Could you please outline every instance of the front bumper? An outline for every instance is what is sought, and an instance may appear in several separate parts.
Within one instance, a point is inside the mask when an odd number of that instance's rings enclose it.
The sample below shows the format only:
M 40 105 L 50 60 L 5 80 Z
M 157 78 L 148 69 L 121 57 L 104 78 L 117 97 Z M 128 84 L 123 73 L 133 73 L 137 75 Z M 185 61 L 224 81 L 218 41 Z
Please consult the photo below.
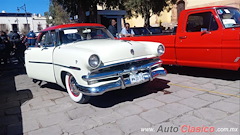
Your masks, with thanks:
M 90 74 L 86 76 L 83 76 L 83 79 L 88 82 L 89 86 L 93 85 L 95 87 L 88 87 L 77 84 L 76 85 L 81 92 L 86 95 L 92 96 L 101 95 L 106 92 L 118 89 L 124 89 L 127 87 L 138 85 L 144 83 L 148 81 L 152 81 L 155 77 L 163 76 L 167 74 L 166 70 L 162 67 L 160 67 L 162 63 L 160 60 L 156 60 L 158 61 L 151 62 L 137 67 L 133 65 L 129 69 L 121 70 L 116 70 L 111 72 L 107 72 L 96 74 Z M 133 75 L 139 75 L 137 74 L 141 74 L 141 80 L 136 82 L 133 82 L 130 76 Z M 98 81 L 102 80 L 101 81 L 101 82 Z

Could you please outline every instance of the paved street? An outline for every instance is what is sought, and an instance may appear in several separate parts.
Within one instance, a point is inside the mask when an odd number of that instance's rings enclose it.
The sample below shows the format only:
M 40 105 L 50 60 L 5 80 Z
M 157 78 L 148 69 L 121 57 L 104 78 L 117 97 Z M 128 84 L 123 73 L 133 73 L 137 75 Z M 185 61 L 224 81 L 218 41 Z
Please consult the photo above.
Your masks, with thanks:
M 239 72 L 208 69 L 177 67 L 167 67 L 168 75 L 155 80 L 153 82 L 121 90 L 105 93 L 103 96 L 93 97 L 88 104 L 78 104 L 71 101 L 66 91 L 57 85 L 44 82 L 38 85 L 41 82 L 33 83 L 31 79 L 27 77 L 23 67 L 19 65 L 5 66 L 1 65 L 0 74 L 0 135 L 6 134 L 45 135 L 130 135 L 143 135 L 168 134 L 177 135 L 186 134 L 217 135 L 221 134 L 226 135 L 239 135 L 240 118 L 240 91 L 239 93 L 240 83 Z

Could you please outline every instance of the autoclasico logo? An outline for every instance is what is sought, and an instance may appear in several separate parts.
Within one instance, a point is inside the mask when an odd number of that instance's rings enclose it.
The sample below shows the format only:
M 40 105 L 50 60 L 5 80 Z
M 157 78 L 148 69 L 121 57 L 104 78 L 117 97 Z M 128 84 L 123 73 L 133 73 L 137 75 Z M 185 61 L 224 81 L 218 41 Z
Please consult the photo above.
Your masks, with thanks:
M 210 126 L 192 126 L 188 125 L 176 126 L 165 127 L 161 125 L 156 129 L 158 130 L 156 130 L 153 128 L 141 128 L 141 132 L 156 132 L 160 133 L 169 132 L 178 133 L 176 132 L 189 133 L 203 133 L 220 132 L 238 132 L 238 128 L 233 127 L 231 128 L 227 127 L 223 128 L 217 128 Z
M 215 128 L 214 127 L 200 126 L 195 126 L 197 127 L 188 125 L 183 125 L 181 126 L 180 127 L 180 132 L 186 133 L 189 132 L 207 132 L 205 133 L 210 132 L 214 132 L 215 130 Z M 158 132 L 177 132 L 179 131 L 179 127 L 173 127 L 175 126 L 168 127 L 164 127 L 161 125 L 160 125 L 157 131 Z
M 201 126 L 203 127 L 196 127 L 187 125 L 183 125 L 182 127 L 181 125 L 181 132 L 214 132 L 215 130 L 215 128 L 213 127 Z

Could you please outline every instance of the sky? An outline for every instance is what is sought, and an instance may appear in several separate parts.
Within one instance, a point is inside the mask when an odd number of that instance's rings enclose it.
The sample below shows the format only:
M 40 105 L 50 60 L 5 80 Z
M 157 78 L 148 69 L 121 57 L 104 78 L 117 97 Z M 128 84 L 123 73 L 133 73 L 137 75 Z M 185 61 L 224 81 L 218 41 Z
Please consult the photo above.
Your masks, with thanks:
M 0 12 L 4 11 L 3 10 L 7 13 L 24 13 L 26 12 L 22 9 L 21 8 L 19 12 L 17 11 L 17 7 L 20 7 L 24 5 L 24 4 L 26 5 L 26 9 L 28 13 L 32 13 L 44 15 L 44 12 L 47 12 L 49 8 L 49 4 L 50 0 L 0 0 Z

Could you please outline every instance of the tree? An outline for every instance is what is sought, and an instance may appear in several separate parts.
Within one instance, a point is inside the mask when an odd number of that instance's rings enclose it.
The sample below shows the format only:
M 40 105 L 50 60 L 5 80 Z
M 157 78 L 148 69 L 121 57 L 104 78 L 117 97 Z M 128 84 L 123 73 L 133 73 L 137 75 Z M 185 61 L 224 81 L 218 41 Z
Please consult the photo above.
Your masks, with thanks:
M 54 1 L 51 1 L 49 9 L 49 12 L 45 12 L 44 15 L 46 16 L 47 20 L 47 24 L 57 25 L 61 24 L 65 24 L 70 22 L 70 18 L 69 14 L 65 11 L 61 5 Z
M 83 23 L 84 22 L 97 22 L 97 5 L 105 5 L 108 9 L 113 8 L 114 8 L 118 7 L 122 9 L 123 7 L 123 3 L 122 5 L 123 0 L 50 0 L 56 2 L 63 6 L 64 9 L 69 13 L 71 18 L 74 18 L 77 14 L 78 18 L 77 22 Z M 87 10 L 89 14 L 89 19 L 86 14 Z
M 89 11 L 90 15 L 89 19 L 91 23 L 92 22 L 96 22 L 97 6 L 99 0 L 67 0 L 52 0 L 52 1 L 57 3 L 63 7 L 70 15 L 71 18 L 75 18 L 77 14 L 78 18 L 77 22 L 84 23 L 82 22 L 87 22 L 86 12 Z M 91 17 L 94 16 L 96 17 Z
M 112 9 L 124 9 L 124 0 L 100 0 L 98 4 L 100 5 L 104 5 L 106 8 L 107 9 L 111 10 Z
M 177 0 L 124 0 L 124 7 L 128 14 L 128 16 L 129 18 L 133 16 L 138 17 L 138 15 L 141 15 L 144 19 L 144 25 L 146 26 L 150 26 L 150 17 L 154 14 L 155 14 L 159 15 L 161 11 L 165 10 L 165 9 L 169 11 L 172 7 L 171 5 L 177 2 L 175 1 Z
M 144 18 L 144 24 L 147 26 L 151 25 L 150 24 L 150 17 L 154 14 L 158 14 L 165 9 L 169 10 L 172 8 L 172 4 L 176 3 L 177 0 L 52 0 L 50 1 L 55 2 L 62 6 L 69 14 L 71 18 L 74 18 L 77 14 L 78 18 L 77 22 L 83 23 L 84 22 L 97 22 L 97 5 L 103 5 L 108 9 L 117 9 L 126 10 L 127 12 L 127 17 L 137 16 L 140 15 Z M 90 14 L 86 15 L 86 12 Z

